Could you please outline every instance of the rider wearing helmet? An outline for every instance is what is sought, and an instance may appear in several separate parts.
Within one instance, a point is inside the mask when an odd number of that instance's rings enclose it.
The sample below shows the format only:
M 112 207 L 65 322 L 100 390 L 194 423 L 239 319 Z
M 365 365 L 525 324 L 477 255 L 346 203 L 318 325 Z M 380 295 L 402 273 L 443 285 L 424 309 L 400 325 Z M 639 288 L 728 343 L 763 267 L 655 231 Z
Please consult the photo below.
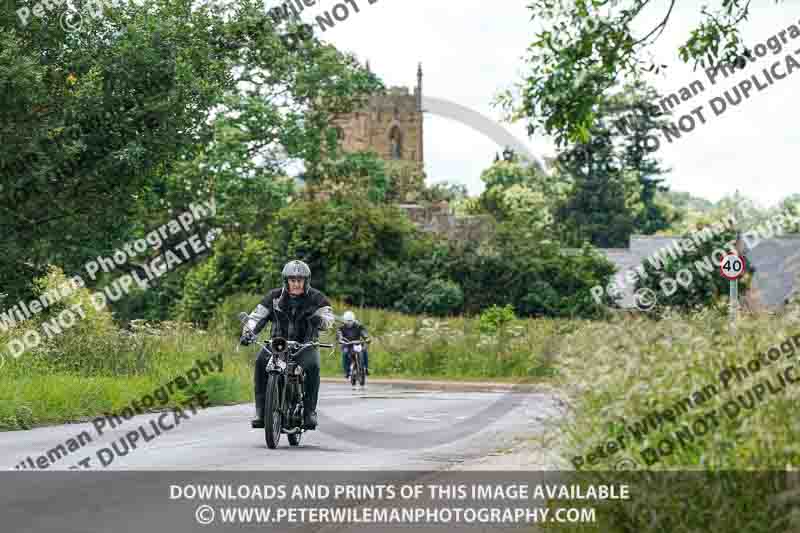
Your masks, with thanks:
M 337 339 L 339 343 L 351 341 L 362 340 L 366 343 L 369 339 L 368 333 L 365 327 L 357 321 L 353 312 L 348 310 L 344 313 L 343 318 L 344 325 L 340 327 L 337 333 Z M 342 347 L 342 363 L 345 376 L 345 380 L 350 378 L 349 349 L 352 345 L 346 345 Z M 362 352 L 363 356 L 362 360 L 365 373 L 368 374 L 368 351 L 365 343 Z
M 294 260 L 286 264 L 282 272 L 283 286 L 271 290 L 250 314 L 239 342 L 246 346 L 254 341 L 256 336 L 265 326 L 267 322 L 271 322 L 270 338 L 283 337 L 290 341 L 306 343 L 317 339 L 320 331 L 329 329 L 333 324 L 335 319 L 330 303 L 324 294 L 310 286 L 310 269 L 305 262 Z M 305 429 L 314 429 L 317 425 L 317 416 L 316 411 L 320 381 L 320 355 L 317 348 L 307 348 L 298 353 L 297 360 L 306 373 L 305 387 L 306 391 L 304 410 L 305 416 L 304 425 Z M 262 348 L 256 361 L 254 375 L 256 417 L 251 423 L 252 428 L 264 428 L 264 405 L 266 393 L 266 367 L 269 357 L 266 351 Z

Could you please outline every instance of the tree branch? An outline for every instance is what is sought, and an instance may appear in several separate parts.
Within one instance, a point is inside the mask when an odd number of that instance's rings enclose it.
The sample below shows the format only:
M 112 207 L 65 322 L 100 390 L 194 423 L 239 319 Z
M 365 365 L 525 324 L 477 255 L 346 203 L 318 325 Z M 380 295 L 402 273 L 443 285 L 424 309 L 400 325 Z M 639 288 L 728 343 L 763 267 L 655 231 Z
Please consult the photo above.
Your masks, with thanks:
M 647 40 L 652 35 L 657 31 L 659 31 L 658 35 L 655 36 L 653 40 L 656 40 L 663 32 L 671 15 L 671 13 L 675 5 L 676 0 L 671 0 L 671 2 L 667 13 L 663 20 L 644 37 L 642 39 L 638 40 L 633 43 L 634 46 L 643 42 Z

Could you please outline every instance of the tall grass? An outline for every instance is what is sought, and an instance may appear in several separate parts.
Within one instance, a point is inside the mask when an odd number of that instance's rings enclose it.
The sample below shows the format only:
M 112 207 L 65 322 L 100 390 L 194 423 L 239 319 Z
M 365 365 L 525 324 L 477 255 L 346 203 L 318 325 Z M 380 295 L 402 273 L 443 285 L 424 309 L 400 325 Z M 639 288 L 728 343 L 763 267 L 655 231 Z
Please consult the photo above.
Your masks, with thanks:
M 603 517 L 603 531 L 788 531 L 790 527 L 800 528 L 800 521 L 793 522 L 787 506 L 770 503 L 770 498 L 798 486 L 796 477 L 785 474 L 800 465 L 800 420 L 796 415 L 800 386 L 789 383 L 779 392 L 765 392 L 750 410 L 741 407 L 735 417 L 726 415 L 723 406 L 769 378 L 777 385 L 776 372 L 800 360 L 800 346 L 783 349 L 779 361 L 739 382 L 734 376 L 727 390 L 721 385 L 720 373 L 733 365 L 746 368 L 750 360 L 800 333 L 800 322 L 795 314 L 776 316 L 744 316 L 732 330 L 726 317 L 708 313 L 688 318 L 675 316 L 656 322 L 643 318 L 626 321 L 588 322 L 561 343 L 557 382 L 574 397 L 574 414 L 561 428 L 563 456 L 567 461 L 582 455 L 581 472 L 589 472 L 593 481 L 620 482 L 624 475 L 608 471 L 621 466 L 656 472 L 650 476 L 629 476 L 636 483 L 636 504 L 655 513 L 661 518 L 640 514 L 631 505 L 609 504 Z M 674 422 L 666 421 L 636 438 L 630 428 L 655 411 L 662 412 L 673 407 Z M 717 384 L 718 395 L 706 394 L 705 401 L 680 414 L 674 408 L 675 403 L 710 384 Z M 600 446 L 614 451 L 605 458 L 587 456 Z M 623 437 L 626 449 L 608 447 L 607 442 Z M 550 528 L 559 531 L 586 531 L 561 524 Z M 580 474 L 575 479 L 589 480 L 589 474 Z M 708 425 L 694 423 L 702 417 Z M 716 412 L 716 421 L 708 416 Z
M 208 329 L 204 331 L 188 323 L 132 321 L 129 330 L 118 330 L 107 311 L 98 312 L 16 359 L 8 355 L 0 374 L 0 429 L 28 428 L 35 425 L 80 420 L 106 413 L 117 412 L 135 400 L 188 371 L 196 360 L 204 360 L 221 353 L 224 357 L 223 375 L 208 375 L 200 384 L 208 393 L 211 404 L 253 401 L 252 374 L 257 346 L 236 349 L 241 329 L 237 316 L 239 312 L 252 310 L 263 297 L 256 295 L 236 295 L 225 300 L 216 308 Z M 367 327 L 374 342 L 370 345 L 370 373 L 372 377 L 388 377 L 515 380 L 549 378 L 554 372 L 551 354 L 563 323 L 549 320 L 515 321 L 502 335 L 480 333 L 476 319 L 460 318 L 436 319 L 364 308 L 354 308 L 356 315 Z M 338 376 L 342 373 L 340 352 L 322 348 L 322 375 Z M 27 329 L 40 329 L 42 319 L 30 321 L 0 336 L 0 349 Z M 335 332 L 323 333 L 321 340 L 334 343 Z M 340 316 L 347 307 L 335 301 L 334 310 Z M 89 296 L 78 291 L 75 302 Z M 179 393 L 173 399 L 173 404 L 183 399 Z

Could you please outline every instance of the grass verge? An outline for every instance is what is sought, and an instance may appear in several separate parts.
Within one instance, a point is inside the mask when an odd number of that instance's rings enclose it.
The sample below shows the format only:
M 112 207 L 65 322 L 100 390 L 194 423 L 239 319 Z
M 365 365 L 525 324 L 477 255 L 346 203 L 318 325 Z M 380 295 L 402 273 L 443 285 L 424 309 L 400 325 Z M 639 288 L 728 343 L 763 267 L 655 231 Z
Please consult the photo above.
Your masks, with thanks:
M 224 371 L 200 379 L 197 386 L 207 391 L 211 405 L 253 401 L 252 370 L 258 347 L 236 348 L 241 329 L 236 318 L 238 311 L 253 309 L 260 299 L 258 295 L 239 295 L 228 299 L 219 306 L 208 330 L 197 329 L 190 324 L 174 322 L 150 323 L 134 321 L 129 332 L 118 330 L 106 312 L 98 312 L 51 338 L 16 358 L 7 355 L 5 364 L 0 371 L 0 430 L 24 429 L 40 425 L 78 421 L 104 414 L 118 413 L 129 404 L 187 372 L 196 362 L 223 354 Z M 370 377 L 513 382 L 553 379 L 556 347 L 560 334 L 574 326 L 567 321 L 545 320 L 517 320 L 493 334 L 479 332 L 478 320 L 460 317 L 441 319 L 413 316 L 373 309 L 354 309 L 360 321 L 367 325 L 374 341 L 370 347 Z M 49 318 L 32 319 L 0 335 L 0 348 L 29 330 L 41 331 Z M 321 349 L 321 373 L 328 378 L 342 375 L 340 352 Z M 185 398 L 187 391 L 178 391 L 163 407 L 176 405 Z M 86 296 L 79 292 L 65 306 L 81 302 Z M 327 331 L 320 340 L 332 342 L 336 335 Z M 344 312 L 345 307 L 336 303 L 336 313 Z
M 800 461 L 800 420 L 793 416 L 800 399 L 800 368 L 787 375 L 785 368 L 796 367 L 800 352 L 800 323 L 794 314 L 772 317 L 743 317 L 732 331 L 726 318 L 709 314 L 688 318 L 672 317 L 656 322 L 644 318 L 607 323 L 587 323 L 563 341 L 556 381 L 573 399 L 573 416 L 560 427 L 562 456 L 580 469 L 571 478 L 582 483 L 632 483 L 632 502 L 606 502 L 598 507 L 600 530 L 609 532 L 692 531 L 787 531 L 800 525 L 787 503 L 778 503 L 778 496 L 800 486 L 794 470 Z M 585 524 L 550 524 L 544 529 L 565 532 L 589 530 Z

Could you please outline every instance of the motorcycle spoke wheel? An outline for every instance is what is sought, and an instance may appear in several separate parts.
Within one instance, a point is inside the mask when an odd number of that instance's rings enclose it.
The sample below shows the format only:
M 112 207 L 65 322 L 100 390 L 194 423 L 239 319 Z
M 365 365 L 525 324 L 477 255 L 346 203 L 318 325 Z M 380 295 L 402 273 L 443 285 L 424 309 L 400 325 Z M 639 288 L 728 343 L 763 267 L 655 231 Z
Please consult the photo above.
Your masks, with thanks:
M 266 443 L 269 449 L 275 449 L 279 442 L 281 434 L 281 414 L 278 408 L 280 403 L 279 398 L 278 376 L 272 374 L 268 376 L 267 391 L 265 402 L 265 437 Z

